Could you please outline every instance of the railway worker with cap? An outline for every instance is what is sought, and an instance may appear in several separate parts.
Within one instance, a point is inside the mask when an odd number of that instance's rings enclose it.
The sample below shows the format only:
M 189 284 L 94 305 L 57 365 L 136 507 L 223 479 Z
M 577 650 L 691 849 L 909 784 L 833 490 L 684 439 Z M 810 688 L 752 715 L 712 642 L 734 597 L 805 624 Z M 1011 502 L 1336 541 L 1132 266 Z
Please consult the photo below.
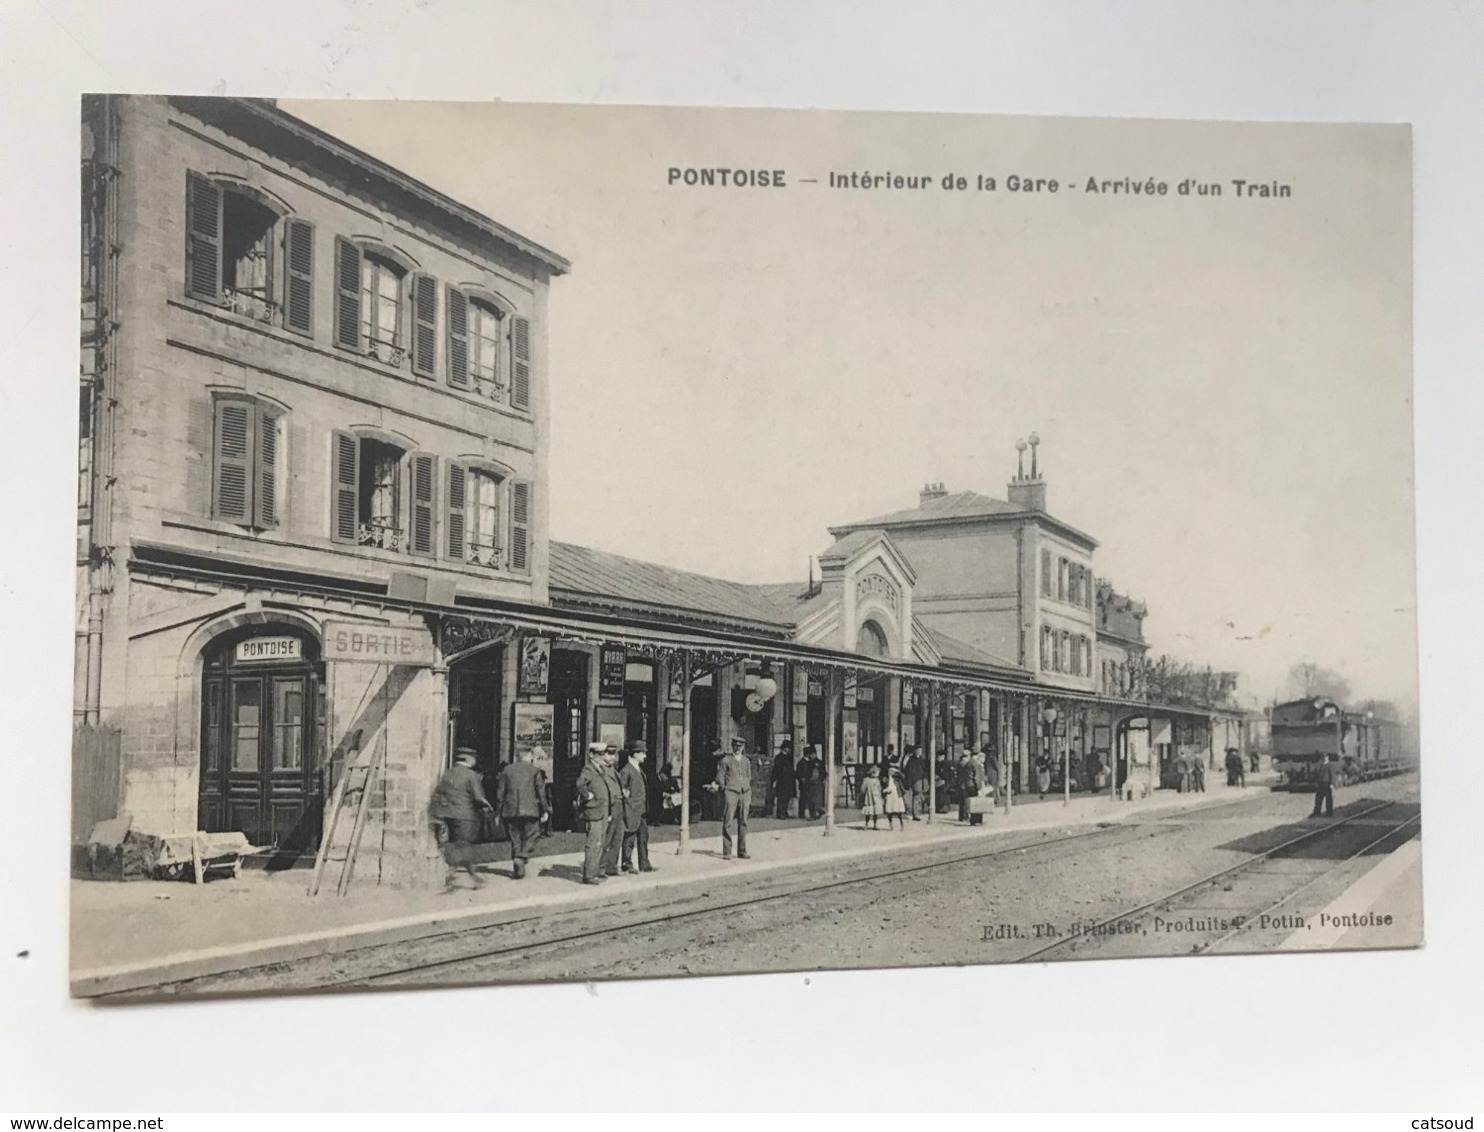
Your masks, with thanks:
M 723 860 L 732 859 L 734 838 L 739 859 L 749 858 L 746 846 L 747 821 L 751 798 L 751 763 L 745 751 L 745 741 L 740 735 L 731 739 L 731 751 L 720 760 L 715 781 L 709 786 L 710 790 L 721 795 L 723 806 Z
M 601 862 L 612 798 L 612 791 L 603 765 L 607 744 L 596 742 L 589 745 L 587 761 L 577 779 L 575 789 L 578 817 L 583 822 L 586 835 L 581 883 L 597 885 L 602 881 Z
M 1205 792 L 1205 774 L 1206 768 L 1204 758 L 1197 755 L 1191 758 L 1192 784 L 1192 791 L 1197 792 Z
M 618 778 L 623 791 L 622 808 L 622 847 L 620 872 L 648 872 L 655 871 L 649 860 L 649 838 L 647 820 L 647 783 L 642 769 L 647 750 L 644 740 L 635 740 L 630 745 L 623 765 L 618 772 Z M 635 868 L 635 847 L 638 851 L 638 869 Z
M 429 816 L 446 828 L 447 836 L 444 846 L 444 856 L 449 869 L 445 891 L 452 892 L 456 887 L 454 883 L 459 868 L 467 872 L 475 888 L 483 887 L 483 881 L 475 871 L 472 860 L 473 844 L 478 840 L 481 824 L 481 813 L 492 809 L 484 792 L 480 775 L 474 770 L 478 756 L 472 748 L 457 748 L 453 764 L 444 773 L 433 793 L 429 808 Z
M 619 779 L 616 767 L 618 748 L 611 744 L 606 744 L 601 765 L 609 787 L 610 795 L 610 806 L 600 862 L 600 868 L 604 876 L 613 877 L 618 875 L 624 832 L 624 788 Z
M 1338 757 L 1334 755 L 1328 755 L 1323 757 L 1316 773 L 1316 790 L 1314 806 L 1311 817 L 1321 817 L 1321 805 L 1325 811 L 1324 816 L 1333 817 L 1334 808 L 1333 787 L 1335 776 L 1334 763 Z
M 540 826 L 545 817 L 545 774 L 537 764 L 544 754 L 539 748 L 528 748 L 518 752 L 516 759 L 502 768 L 496 786 L 495 810 L 502 820 L 510 840 L 514 879 L 524 879 L 527 863 Z

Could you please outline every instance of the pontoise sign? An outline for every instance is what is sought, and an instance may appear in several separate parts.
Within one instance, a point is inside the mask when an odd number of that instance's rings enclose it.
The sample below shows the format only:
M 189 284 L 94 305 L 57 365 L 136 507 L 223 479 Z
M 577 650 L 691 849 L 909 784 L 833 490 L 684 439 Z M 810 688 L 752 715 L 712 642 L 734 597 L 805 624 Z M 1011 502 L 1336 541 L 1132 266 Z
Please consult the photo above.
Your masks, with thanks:
M 381 625 L 327 620 L 323 629 L 324 656 L 327 661 L 388 664 L 421 667 L 431 666 L 434 661 L 434 648 L 431 635 L 425 628 Z

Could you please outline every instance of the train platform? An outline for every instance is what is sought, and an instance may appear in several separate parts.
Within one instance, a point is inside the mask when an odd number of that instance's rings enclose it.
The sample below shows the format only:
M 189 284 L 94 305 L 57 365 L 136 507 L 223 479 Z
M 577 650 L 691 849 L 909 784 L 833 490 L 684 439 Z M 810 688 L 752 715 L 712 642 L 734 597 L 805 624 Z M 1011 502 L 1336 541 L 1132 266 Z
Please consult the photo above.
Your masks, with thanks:
M 678 856 L 676 840 L 651 840 L 651 856 L 656 872 L 608 879 L 599 886 L 581 885 L 579 852 L 555 852 L 532 860 L 528 878 L 515 881 L 507 858 L 480 865 L 483 888 L 462 887 L 453 893 L 356 887 L 345 897 L 307 895 L 307 871 L 244 871 L 240 877 L 206 883 L 73 881 L 71 896 L 71 984 L 74 995 L 90 996 L 134 990 L 162 982 L 527 919 L 559 911 L 665 901 L 667 890 L 699 884 L 738 883 L 765 872 L 855 859 L 1021 831 L 1054 831 L 1124 821 L 1151 814 L 1190 812 L 1269 794 L 1266 784 L 1250 782 L 1246 790 L 1224 786 L 1224 779 L 1203 793 L 1185 794 L 1164 790 L 1130 801 L 1114 801 L 1103 795 L 1017 802 L 1007 814 L 998 810 L 977 826 L 961 824 L 952 813 L 905 824 L 905 829 L 867 830 L 857 811 L 839 810 L 835 829 L 825 837 L 822 822 L 757 818 L 749 827 L 749 859 L 723 860 L 719 836 L 703 826 L 693 831 L 688 854 Z

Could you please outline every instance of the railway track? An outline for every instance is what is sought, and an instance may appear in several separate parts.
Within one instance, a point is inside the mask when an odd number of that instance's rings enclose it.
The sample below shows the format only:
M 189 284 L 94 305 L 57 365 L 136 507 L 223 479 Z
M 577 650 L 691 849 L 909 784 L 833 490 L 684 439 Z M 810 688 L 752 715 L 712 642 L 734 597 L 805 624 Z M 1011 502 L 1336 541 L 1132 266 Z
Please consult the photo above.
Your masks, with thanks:
M 333 957 L 283 964 L 272 964 L 186 980 L 164 982 L 103 997 L 119 1001 L 179 993 L 207 995 L 251 992 L 254 977 L 281 975 L 297 989 L 350 990 L 392 983 L 413 983 L 427 976 L 445 975 L 445 981 L 462 966 L 538 953 L 576 943 L 820 893 L 881 882 L 978 861 L 1017 856 L 1082 841 L 1099 840 L 1109 848 L 1188 827 L 1191 814 L 1152 815 L 1150 821 L 1109 824 L 1050 837 L 1023 838 L 1012 843 L 889 866 L 849 871 L 802 884 L 763 875 L 748 889 L 724 895 L 674 899 L 649 907 L 624 910 L 611 907 L 584 909 L 484 929 L 453 931 L 395 944 L 381 944 L 336 953 Z M 1261 801 L 1260 794 L 1205 808 L 1198 812 L 1203 816 Z M 363 967 L 353 973 L 315 977 L 312 967 L 350 964 Z M 509 938 L 523 929 L 531 938 Z M 771 880 L 776 891 L 759 892 Z M 407 961 L 401 959 L 414 951 L 417 956 Z
M 927 848 L 893 864 L 870 860 L 863 869 L 851 861 L 813 879 L 781 874 L 760 874 L 748 886 L 716 894 L 677 895 L 649 894 L 659 901 L 639 906 L 606 906 L 545 915 L 482 929 L 447 932 L 399 943 L 379 944 L 287 964 L 273 964 L 134 989 L 106 997 L 119 1001 L 172 994 L 229 995 L 268 989 L 352 990 L 385 985 L 455 984 L 462 982 L 521 981 L 517 960 L 551 955 L 584 942 L 626 937 L 797 898 L 867 886 L 980 861 L 1021 857 L 1078 843 L 1106 850 L 1190 829 L 1193 817 L 1202 819 L 1261 801 L 1264 795 L 1248 796 L 1190 813 L 1155 814 L 1142 821 L 1103 825 L 1052 836 L 1031 837 L 944 856 Z M 1233 866 L 1103 921 L 1108 923 L 1148 911 L 1302 845 L 1399 803 L 1386 801 L 1286 841 Z M 1021 955 L 996 956 L 995 961 L 1032 961 L 1062 949 L 1073 941 L 1060 939 Z
M 1285 933 L 1293 928 L 1296 917 L 1277 915 L 1278 911 L 1361 857 L 1375 851 L 1391 840 L 1399 844 L 1412 835 L 1413 827 L 1420 824 L 1420 813 L 1410 814 L 1386 826 L 1379 836 L 1370 837 L 1368 827 L 1357 825 L 1384 811 L 1409 807 L 1409 802 L 1385 801 L 1283 841 L 1248 858 L 1136 906 L 1082 926 L 1075 932 L 1060 936 L 1014 958 L 1017 963 L 1043 960 L 1055 953 L 1116 951 L 1116 941 L 1147 935 L 1147 923 L 1164 915 L 1176 917 L 1192 913 L 1190 908 L 1180 909 L 1187 898 L 1211 890 L 1234 891 L 1235 885 L 1224 882 L 1259 878 L 1275 882 L 1257 884 L 1257 896 L 1239 897 L 1235 909 L 1223 901 L 1209 916 L 1190 915 L 1191 921 L 1215 925 L 1193 933 L 1200 938 L 1185 953 L 1209 953 L 1240 939 L 1250 941 L 1256 932 L 1271 931 Z M 1359 847 L 1340 856 L 1302 858 L 1295 855 L 1302 847 L 1360 831 Z M 1264 871 L 1264 866 L 1276 861 L 1305 861 L 1301 867 Z

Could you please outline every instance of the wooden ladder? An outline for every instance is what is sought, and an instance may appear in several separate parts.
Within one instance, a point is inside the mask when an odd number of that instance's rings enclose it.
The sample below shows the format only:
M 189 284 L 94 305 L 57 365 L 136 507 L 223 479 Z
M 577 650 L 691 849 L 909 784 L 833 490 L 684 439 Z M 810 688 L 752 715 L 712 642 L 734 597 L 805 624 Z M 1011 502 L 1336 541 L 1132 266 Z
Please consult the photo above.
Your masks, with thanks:
M 374 740 L 370 757 L 360 762 L 349 762 L 335 787 L 332 800 L 330 821 L 320 844 L 308 893 L 312 897 L 319 894 L 325 872 L 330 864 L 340 864 L 340 871 L 336 885 L 336 896 L 345 896 L 351 883 L 372 793 L 380 778 L 386 754 L 386 735 L 383 729 Z M 343 856 L 333 856 L 334 839 L 343 814 L 353 805 L 356 810 Z

